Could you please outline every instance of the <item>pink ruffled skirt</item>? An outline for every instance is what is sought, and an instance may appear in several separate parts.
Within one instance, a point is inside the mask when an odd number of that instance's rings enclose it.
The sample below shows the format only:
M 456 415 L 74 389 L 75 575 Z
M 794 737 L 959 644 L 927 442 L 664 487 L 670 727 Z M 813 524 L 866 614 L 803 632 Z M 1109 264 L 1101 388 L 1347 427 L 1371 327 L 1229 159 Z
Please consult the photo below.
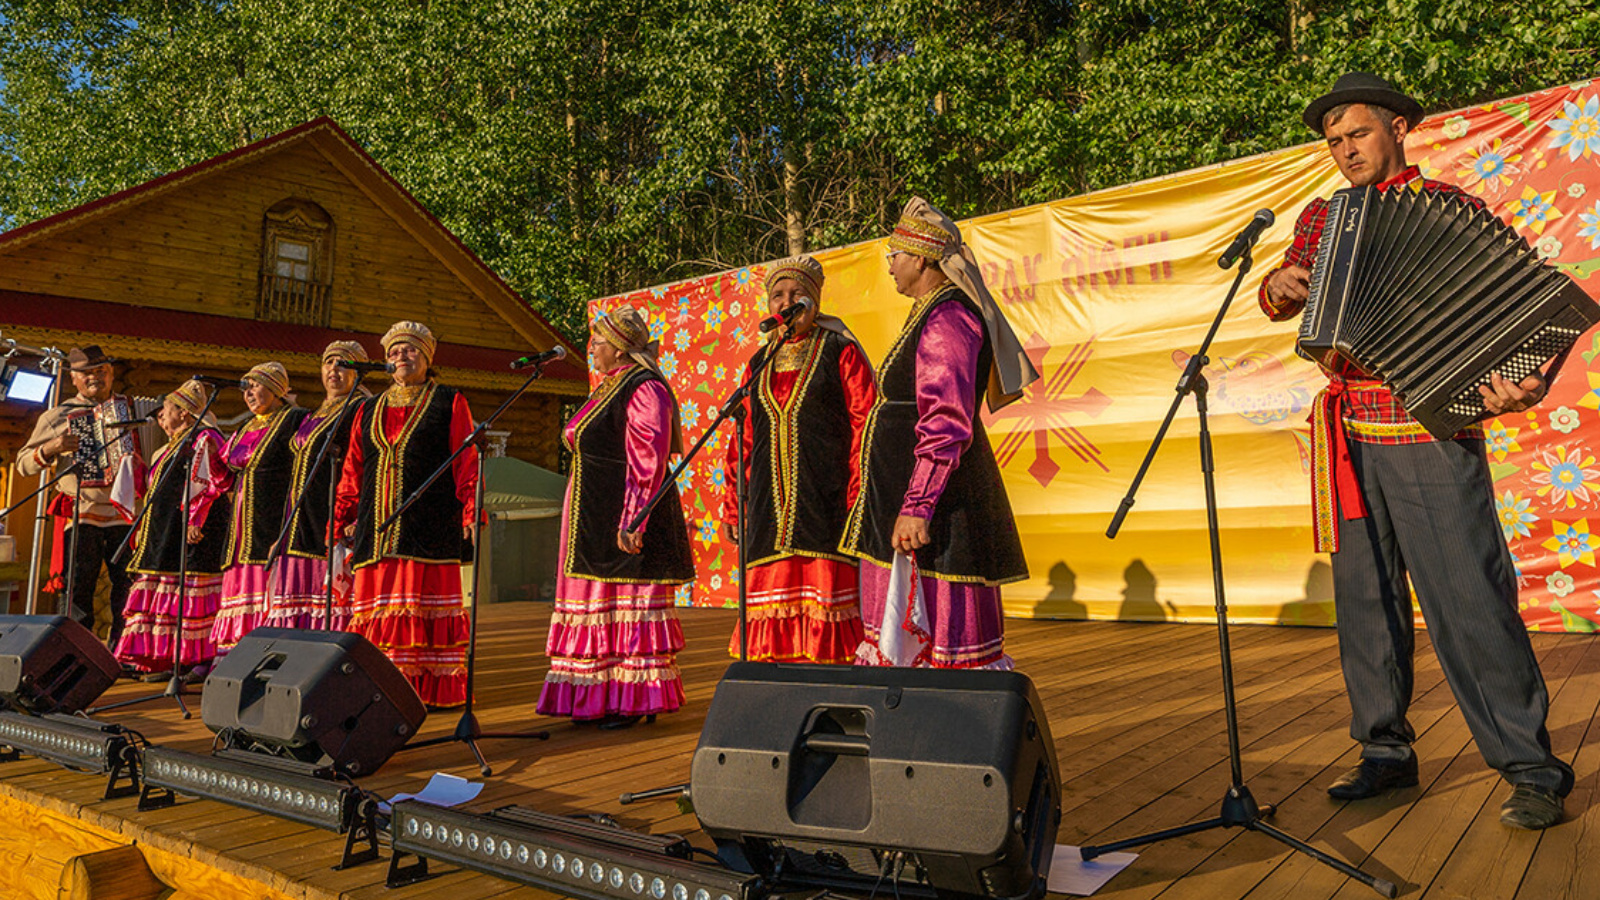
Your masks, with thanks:
M 141 575 L 133 582 L 125 609 L 125 626 L 114 652 L 120 662 L 146 672 L 165 671 L 172 668 L 179 595 L 179 580 L 176 575 Z M 217 654 L 212 637 L 214 622 L 222 594 L 222 576 L 214 574 L 188 576 L 184 600 L 180 664 L 187 665 L 209 663 Z
M 547 644 L 551 663 L 536 707 L 540 714 L 588 720 L 614 715 L 645 715 L 677 711 L 684 703 L 683 683 L 674 659 L 685 643 L 675 611 L 676 586 L 668 585 L 597 582 L 560 575 Z

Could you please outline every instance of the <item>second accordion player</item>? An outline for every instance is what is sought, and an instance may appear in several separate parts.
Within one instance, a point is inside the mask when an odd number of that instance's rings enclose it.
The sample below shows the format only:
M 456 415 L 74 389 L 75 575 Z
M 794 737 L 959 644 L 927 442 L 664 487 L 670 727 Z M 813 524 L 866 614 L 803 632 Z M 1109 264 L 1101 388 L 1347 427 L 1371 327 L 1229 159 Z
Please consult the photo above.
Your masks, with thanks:
M 1568 348 L 1600 318 L 1600 307 L 1566 275 L 1543 263 L 1517 232 L 1483 209 L 1446 194 L 1365 188 L 1340 189 L 1328 202 L 1326 223 L 1310 275 L 1310 294 L 1301 320 L 1297 349 L 1301 355 L 1335 370 L 1342 362 L 1390 385 L 1404 408 L 1436 438 L 1444 440 L 1486 415 L 1478 386 L 1487 384 L 1493 371 L 1516 383 Z

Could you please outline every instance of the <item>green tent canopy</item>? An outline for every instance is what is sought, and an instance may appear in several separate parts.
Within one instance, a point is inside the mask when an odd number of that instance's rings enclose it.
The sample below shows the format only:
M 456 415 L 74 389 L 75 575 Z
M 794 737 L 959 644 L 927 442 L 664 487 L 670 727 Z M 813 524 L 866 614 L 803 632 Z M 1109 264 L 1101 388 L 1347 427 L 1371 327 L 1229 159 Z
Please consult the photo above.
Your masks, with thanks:
M 555 517 L 560 515 L 567 480 L 565 476 L 514 458 L 494 457 L 483 460 L 485 510 L 493 518 L 501 520 L 513 520 Z

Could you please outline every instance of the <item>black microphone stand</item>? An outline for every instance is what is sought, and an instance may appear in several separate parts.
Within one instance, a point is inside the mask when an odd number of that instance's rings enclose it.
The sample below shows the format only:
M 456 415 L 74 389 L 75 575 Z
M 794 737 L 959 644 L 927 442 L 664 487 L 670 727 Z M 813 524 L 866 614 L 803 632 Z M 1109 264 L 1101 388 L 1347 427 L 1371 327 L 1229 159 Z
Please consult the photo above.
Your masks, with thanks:
M 76 588 L 81 518 L 80 497 L 76 492 L 72 497 L 71 529 L 64 592 L 57 601 L 57 615 L 70 616 L 73 597 Z M 109 462 L 108 450 L 104 442 L 95 442 L 96 446 L 87 449 L 103 467 Z M 95 616 L 92 593 L 87 612 L 89 620 L 88 627 L 93 633 Z M 81 457 L 76 456 L 68 471 L 76 469 L 81 461 Z M 83 486 L 81 476 L 78 480 L 79 494 Z
M 77 528 L 79 521 L 79 513 L 76 495 L 73 499 L 73 534 L 69 552 L 69 564 L 66 568 L 65 592 L 57 602 L 57 615 L 66 615 L 66 606 L 70 601 L 70 593 L 74 585 L 77 545 Z M 75 474 L 82 461 L 76 457 L 51 478 L 29 493 L 20 500 L 0 513 L 1 521 L 28 502 L 58 483 L 69 474 Z M 34 540 L 42 540 L 44 535 L 36 535 Z
M 410 742 L 401 751 L 454 742 L 465 743 L 473 754 L 484 777 L 492 776 L 492 769 L 476 744 L 481 739 L 547 740 L 549 732 L 491 733 L 483 732 L 474 713 L 475 656 L 480 602 L 478 586 L 483 574 L 480 570 L 481 546 L 484 535 L 482 524 L 487 520 L 483 505 L 485 474 L 482 455 L 479 451 L 479 471 L 475 486 L 472 552 L 473 575 L 470 596 L 469 642 L 466 659 L 467 689 L 464 709 L 452 734 L 442 737 Z M 397 522 L 399 518 L 434 482 L 451 470 L 454 461 L 470 446 L 476 449 L 485 432 L 542 374 L 543 364 L 534 367 L 528 378 L 470 433 L 463 442 L 376 530 L 374 541 Z
M 65 466 L 51 478 L 29 493 L 16 503 L 0 512 L 0 519 L 4 519 L 30 501 L 56 484 L 67 475 L 75 473 L 80 464 L 80 460 L 74 459 L 71 463 Z
M 1108 538 L 1115 538 L 1141 484 L 1185 396 L 1194 394 L 1199 423 L 1200 460 L 1205 495 L 1228 744 L 1232 780 L 1217 817 L 1110 843 L 1080 848 L 1082 860 L 1088 861 L 1112 852 L 1221 827 L 1240 827 L 1260 832 L 1366 885 L 1389 899 L 1397 896 L 1396 884 L 1369 874 L 1310 845 L 1263 821 L 1273 813 L 1275 804 L 1258 805 L 1243 778 L 1222 563 L 1212 449 L 1208 421 L 1207 395 L 1208 385 L 1202 369 L 1208 361 L 1207 352 L 1253 260 L 1247 247 L 1242 254 L 1239 272 L 1198 351 L 1192 355 L 1178 381 L 1174 399 L 1106 533 Z
M 269 552 L 265 569 L 269 571 L 281 555 L 287 551 L 293 523 L 308 496 L 311 485 L 325 458 L 329 461 L 329 478 L 326 500 L 327 517 L 324 537 L 325 541 L 324 556 L 326 572 L 323 605 L 324 616 L 322 630 L 333 631 L 332 623 L 334 566 L 333 561 L 335 540 L 333 515 L 336 503 L 337 487 L 342 466 L 343 448 L 337 446 L 337 437 L 347 415 L 358 406 L 360 385 L 362 373 L 356 371 L 356 382 L 344 399 L 329 428 L 329 436 L 308 468 L 305 483 L 296 497 Z
M 747 576 L 748 544 L 746 464 L 743 436 L 747 419 L 746 401 L 761 373 L 777 354 L 778 350 L 792 339 L 791 329 L 786 329 L 782 338 L 768 345 L 769 351 L 749 364 L 747 377 L 725 401 L 718 414 L 687 453 L 682 457 L 676 470 L 668 473 L 655 493 L 630 523 L 627 531 L 637 532 L 655 507 L 724 420 L 732 418 L 735 422 L 734 440 L 736 444 L 735 502 L 737 519 L 737 535 L 739 658 L 742 663 L 748 659 Z M 626 805 L 641 800 L 687 793 L 688 783 L 633 792 L 624 792 L 619 797 L 619 803 Z
M 212 390 L 203 408 L 181 440 L 175 453 L 181 454 L 178 463 L 169 467 L 146 497 L 154 497 L 175 473 L 182 472 L 183 482 L 180 515 L 184 532 L 180 537 L 176 614 L 174 625 L 171 677 L 162 693 L 127 700 L 87 710 L 87 714 L 95 714 L 167 697 L 175 701 L 183 719 L 192 718 L 184 699 L 185 683 L 182 662 L 183 629 L 188 588 L 187 580 L 190 544 L 187 537 L 192 469 L 195 457 L 194 444 L 212 405 L 221 391 Z M 113 556 L 113 560 L 121 559 L 130 547 L 138 532 L 141 521 L 153 506 L 147 501 L 132 524 L 128 535 Z

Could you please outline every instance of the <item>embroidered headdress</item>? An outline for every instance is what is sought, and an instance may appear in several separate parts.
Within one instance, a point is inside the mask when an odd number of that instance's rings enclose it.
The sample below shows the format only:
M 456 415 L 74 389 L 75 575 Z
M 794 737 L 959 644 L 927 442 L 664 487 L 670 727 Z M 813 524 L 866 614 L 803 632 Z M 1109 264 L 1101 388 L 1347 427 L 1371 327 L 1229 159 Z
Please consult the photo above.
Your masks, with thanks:
M 252 367 L 243 377 L 256 382 L 266 388 L 274 395 L 280 399 L 285 398 L 289 392 L 290 386 L 286 369 L 281 363 L 274 361 L 268 361 Z
M 651 338 L 650 329 L 643 316 L 631 306 L 621 306 L 607 312 L 601 311 L 592 322 L 592 329 L 607 342 L 641 366 L 655 373 L 668 385 L 669 394 L 673 393 L 670 384 L 660 370 L 657 360 L 659 341 Z M 682 453 L 684 446 L 678 406 L 674 393 L 672 400 L 671 453 Z
M 888 241 L 889 248 L 937 261 L 942 272 L 975 303 L 980 310 L 993 352 L 993 363 L 987 377 L 987 402 L 991 413 L 1020 398 L 1024 388 L 1038 378 L 1038 374 L 1017 337 L 984 283 L 970 247 L 963 242 L 958 227 L 950 218 L 918 196 L 907 203 Z
M 405 343 L 415 346 L 421 352 L 426 365 L 431 365 L 437 346 L 437 341 L 432 332 L 423 324 L 412 321 L 400 321 L 391 326 L 380 341 L 386 355 L 392 346 L 398 343 Z
M 369 357 L 363 345 L 355 340 L 347 340 L 345 341 L 335 341 L 329 344 L 322 353 L 321 361 L 326 362 L 331 359 L 342 359 L 352 361 L 367 361 Z

